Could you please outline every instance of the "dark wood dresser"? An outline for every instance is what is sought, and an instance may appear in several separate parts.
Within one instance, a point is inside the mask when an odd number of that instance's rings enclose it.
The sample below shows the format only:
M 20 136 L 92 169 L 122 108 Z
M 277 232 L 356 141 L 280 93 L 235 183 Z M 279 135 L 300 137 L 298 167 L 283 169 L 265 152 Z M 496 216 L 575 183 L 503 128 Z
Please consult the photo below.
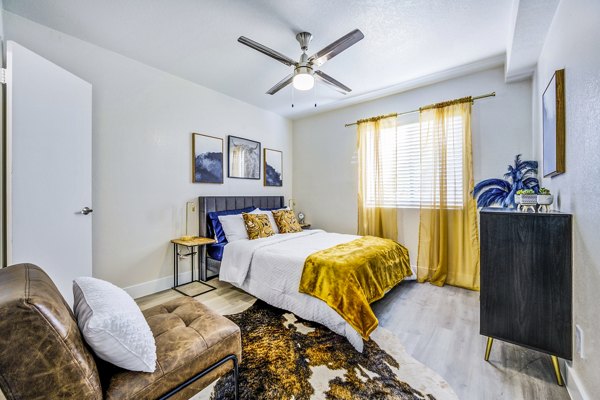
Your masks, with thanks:
M 563 385 L 557 357 L 572 361 L 572 215 L 562 213 L 526 213 L 505 209 L 483 208 L 480 213 L 481 259 L 480 310 L 480 334 L 488 337 L 485 359 L 489 359 L 493 338 L 537 350 L 551 355 L 558 384 Z

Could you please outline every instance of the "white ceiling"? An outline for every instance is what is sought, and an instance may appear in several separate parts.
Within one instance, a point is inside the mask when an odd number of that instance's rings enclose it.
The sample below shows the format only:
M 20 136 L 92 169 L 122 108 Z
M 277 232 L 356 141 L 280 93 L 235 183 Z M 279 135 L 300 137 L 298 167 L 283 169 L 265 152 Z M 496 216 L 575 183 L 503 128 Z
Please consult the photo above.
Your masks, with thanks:
M 506 79 L 509 81 L 518 80 L 532 75 L 556 10 L 559 0 L 515 0 L 511 20 L 511 30 L 509 34 L 509 42 L 507 47 L 506 66 Z
M 505 53 L 510 33 L 512 0 L 303 0 L 210 0 L 3 0 L 4 8 L 21 16 L 244 101 L 291 118 L 339 105 L 391 86 L 406 84 L 424 77 Z M 309 55 L 357 27 L 366 35 L 363 40 L 328 62 L 320 69 L 353 89 L 352 93 L 345 96 L 321 85 L 317 85 L 316 100 L 319 107 L 314 108 L 315 92 L 295 92 L 295 108 L 291 107 L 292 91 L 289 87 L 272 96 L 265 94 L 268 89 L 291 72 L 291 68 L 238 43 L 237 39 L 241 34 L 296 59 L 301 55 L 295 36 L 297 32 L 308 31 L 315 35 L 308 51 Z

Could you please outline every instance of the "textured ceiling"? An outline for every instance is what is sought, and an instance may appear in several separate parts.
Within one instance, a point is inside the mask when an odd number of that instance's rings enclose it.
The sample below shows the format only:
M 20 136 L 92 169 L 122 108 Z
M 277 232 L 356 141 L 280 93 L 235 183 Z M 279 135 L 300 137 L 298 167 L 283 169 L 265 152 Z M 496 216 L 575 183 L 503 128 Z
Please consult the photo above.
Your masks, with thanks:
M 525 76 L 532 76 L 545 39 L 560 0 L 516 0 L 512 10 L 511 25 L 511 30 L 509 33 L 509 42 L 507 47 L 506 72 L 506 76 L 507 80 L 521 79 Z
M 314 111 L 315 98 L 319 106 L 344 104 L 344 98 L 361 95 L 503 53 L 506 49 L 512 0 L 353 0 L 307 0 L 303 1 L 275 0 L 176 0 L 3 0 L 4 8 L 21 16 L 260 107 L 291 118 Z M 309 93 L 295 91 L 295 108 L 291 107 L 292 91 L 289 87 L 272 96 L 264 94 L 268 89 L 289 73 L 292 69 L 236 42 L 241 34 L 296 59 L 302 54 L 294 34 L 307 30 L 315 36 L 308 51 L 309 55 L 358 27 L 365 35 L 365 39 L 328 62 L 320 69 L 353 89 L 352 93 L 345 96 L 321 85 Z

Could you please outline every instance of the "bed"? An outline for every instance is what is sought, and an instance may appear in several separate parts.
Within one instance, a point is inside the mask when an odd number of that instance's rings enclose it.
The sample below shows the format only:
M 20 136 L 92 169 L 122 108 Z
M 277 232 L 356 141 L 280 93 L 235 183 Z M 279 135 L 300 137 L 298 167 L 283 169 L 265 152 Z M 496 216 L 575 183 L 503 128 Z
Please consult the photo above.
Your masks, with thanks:
M 285 207 L 284 196 L 212 196 L 210 197 L 198 197 L 199 211 L 199 236 L 204 237 L 214 237 L 215 233 L 212 229 L 208 215 L 212 212 L 219 212 L 224 211 L 258 207 L 258 208 L 271 209 Z M 206 280 L 218 275 L 220 270 L 220 264 L 226 243 L 217 243 L 212 245 L 207 246 L 207 254 L 205 262 L 206 267 L 206 271 L 201 273 L 201 280 Z
M 336 333 L 346 337 L 357 350 L 363 352 L 363 336 L 335 310 L 323 300 L 298 291 L 300 284 L 305 262 L 308 256 L 316 252 L 354 241 L 360 236 L 325 232 L 317 229 L 297 233 L 281 234 L 255 240 L 241 240 L 219 245 L 212 249 L 208 249 L 208 264 L 213 271 L 218 267 L 220 280 L 229 282 L 258 298 L 276 307 L 287 310 L 304 319 L 317 322 L 327 327 Z M 200 197 L 200 235 L 214 235 L 208 216 L 213 211 L 223 212 L 255 206 L 262 208 L 277 208 L 285 206 L 283 197 L 261 196 L 257 197 Z

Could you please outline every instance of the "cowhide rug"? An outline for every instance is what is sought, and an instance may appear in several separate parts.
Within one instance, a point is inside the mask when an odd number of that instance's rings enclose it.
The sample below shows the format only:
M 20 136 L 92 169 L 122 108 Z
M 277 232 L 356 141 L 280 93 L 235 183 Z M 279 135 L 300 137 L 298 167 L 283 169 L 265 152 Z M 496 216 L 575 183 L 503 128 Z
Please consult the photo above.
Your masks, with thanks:
M 444 379 L 409 355 L 397 338 L 390 332 L 380 327 L 376 329 L 365 344 L 363 353 L 358 353 L 345 338 L 316 323 L 302 320 L 291 313 L 270 306 L 259 300 L 254 305 L 241 313 L 227 316 L 240 327 L 242 335 L 242 361 L 239 372 L 240 399 L 291 399 L 298 400 L 321 399 L 389 399 L 458 400 L 456 394 Z M 193 398 L 217 400 L 233 398 L 233 376 L 230 372 Z

